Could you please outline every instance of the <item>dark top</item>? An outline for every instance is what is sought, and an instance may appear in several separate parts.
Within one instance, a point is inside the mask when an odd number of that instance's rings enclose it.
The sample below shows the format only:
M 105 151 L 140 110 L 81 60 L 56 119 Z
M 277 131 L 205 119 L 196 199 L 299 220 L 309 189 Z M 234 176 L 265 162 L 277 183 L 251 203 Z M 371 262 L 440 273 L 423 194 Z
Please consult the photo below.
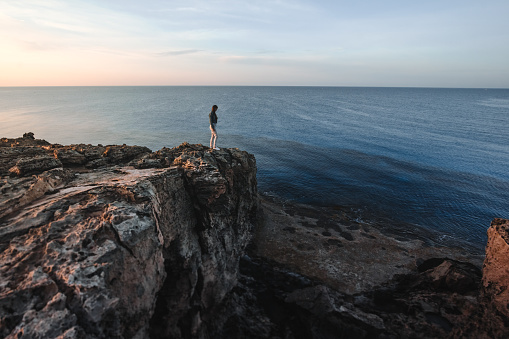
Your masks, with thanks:
M 215 112 L 214 111 L 210 111 L 212 112 L 209 115 L 209 119 L 210 125 L 215 124 L 217 124 L 217 116 Z

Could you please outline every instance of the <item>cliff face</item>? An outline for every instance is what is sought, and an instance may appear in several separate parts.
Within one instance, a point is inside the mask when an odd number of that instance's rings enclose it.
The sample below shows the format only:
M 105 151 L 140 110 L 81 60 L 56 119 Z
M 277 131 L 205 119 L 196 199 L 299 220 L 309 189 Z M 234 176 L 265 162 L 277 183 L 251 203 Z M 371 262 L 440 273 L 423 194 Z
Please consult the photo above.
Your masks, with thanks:
M 147 148 L 123 146 L 55 145 L 24 139 L 2 139 L 4 147 L 0 147 L 1 168 L 0 251 L 0 336 L 10 338 L 116 338 L 201 337 L 223 325 L 210 319 L 237 282 L 239 259 L 251 237 L 257 205 L 256 166 L 253 155 L 233 149 L 211 152 L 202 146 L 184 144 L 172 150 L 164 149 L 153 154 Z
M 509 220 L 495 219 L 488 232 L 489 238 L 482 270 L 482 257 L 463 248 L 442 247 L 427 234 L 411 231 L 404 225 L 385 228 L 376 222 L 370 223 L 340 207 L 330 209 L 300 205 L 257 197 L 256 164 L 253 155 L 234 149 L 212 151 L 200 145 L 183 144 L 176 148 L 152 152 L 144 147 L 120 145 L 106 146 L 49 144 L 28 134 L 24 138 L 0 140 L 0 336 L 8 338 L 376 338 L 503 338 L 509 337 Z
M 484 293 L 487 297 L 491 298 L 497 311 L 501 314 L 509 318 L 509 239 L 509 220 L 505 219 L 494 219 L 488 231 L 488 244 L 486 250 L 486 256 L 483 269 L 483 283 Z
M 482 290 L 484 309 L 483 321 L 487 323 L 493 329 L 490 333 L 490 337 L 507 337 L 509 333 L 509 220 L 497 218 L 493 220 L 488 231 L 488 243 L 486 249 L 486 256 L 483 267 Z

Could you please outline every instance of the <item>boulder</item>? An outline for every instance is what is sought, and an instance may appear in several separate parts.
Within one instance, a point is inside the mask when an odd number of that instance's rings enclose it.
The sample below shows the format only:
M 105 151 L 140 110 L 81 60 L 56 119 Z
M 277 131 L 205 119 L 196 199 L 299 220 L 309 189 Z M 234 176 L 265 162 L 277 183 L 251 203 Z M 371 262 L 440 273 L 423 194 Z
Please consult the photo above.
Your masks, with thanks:
M 51 157 L 51 154 L 46 150 L 42 148 L 38 147 L 28 146 L 12 147 L 0 147 L 0 176 L 8 175 L 10 174 L 9 170 L 16 165 L 19 160 L 24 158 L 47 157 Z
M 471 292 L 477 293 L 479 291 L 482 273 L 479 268 L 469 263 L 448 259 L 437 259 L 433 258 L 425 262 L 419 266 L 419 270 L 423 271 L 423 267 L 430 266 L 429 263 L 433 262 L 437 264 L 436 266 L 426 270 L 424 276 L 427 278 L 425 283 L 439 291 L 443 290 L 463 294 Z
M 27 158 L 23 158 L 17 161 L 15 166 L 9 169 L 9 174 L 20 177 L 41 173 L 48 170 L 59 167 L 62 167 L 62 163 L 60 160 L 50 156 L 37 156 L 39 157 Z
M 28 132 L 23 134 L 23 139 L 28 139 L 35 140 L 35 137 L 33 132 Z
M 80 144 L 78 145 L 71 145 L 71 148 L 79 153 L 84 155 L 87 160 L 87 161 L 91 161 L 95 160 L 100 159 L 102 158 L 106 148 L 100 145 L 95 146 L 93 145 Z
M 60 149 L 56 149 L 54 152 L 54 156 L 65 166 L 73 166 L 82 165 L 86 163 L 87 159 L 84 154 L 80 153 L 73 149 L 67 148 L 62 148 Z
M 34 133 L 30 132 L 26 132 L 28 133 L 24 133 L 23 137 L 19 138 L 1 138 L 0 141 L 0 147 L 9 147 L 30 146 L 39 146 L 37 147 L 50 145 L 50 143 L 45 140 L 37 139 L 35 138 Z
M 146 147 L 138 146 L 133 146 L 121 145 L 123 146 L 115 145 L 107 146 L 103 154 L 103 157 L 106 157 L 110 163 L 115 164 L 126 163 L 135 159 L 139 158 L 144 155 L 152 153 L 151 150 Z

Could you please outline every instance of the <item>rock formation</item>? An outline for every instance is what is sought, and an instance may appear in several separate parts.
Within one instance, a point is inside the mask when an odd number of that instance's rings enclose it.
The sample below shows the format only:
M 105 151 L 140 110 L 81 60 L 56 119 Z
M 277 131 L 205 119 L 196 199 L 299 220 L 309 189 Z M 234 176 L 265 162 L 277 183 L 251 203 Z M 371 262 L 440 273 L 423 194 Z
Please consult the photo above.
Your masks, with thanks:
M 225 149 L 212 152 L 200 145 L 184 144 L 177 148 L 153 154 L 146 148 L 125 146 L 53 145 L 25 138 L 12 140 L 2 139 L 3 144 L 12 147 L 0 147 L 2 162 L 0 238 L 0 336 L 10 338 L 171 338 L 204 337 L 222 324 L 210 321 L 224 298 L 237 283 L 239 259 L 251 237 L 257 206 L 256 179 L 256 164 L 253 156 L 235 149 Z M 140 165 L 151 161 L 157 168 L 142 169 Z M 58 166 L 49 165 L 49 159 L 55 159 Z
M 481 321 L 485 322 L 489 330 L 487 337 L 496 338 L 500 338 L 509 337 L 509 237 L 509 220 L 496 218 L 492 221 L 491 226 L 488 230 L 488 243 L 486 249 L 486 256 L 483 267 L 482 288 L 482 293 L 483 313 L 481 316 Z
M 438 235 L 406 225 L 389 225 L 360 218 L 355 212 L 340 206 L 329 208 L 305 206 L 256 195 L 256 163 L 253 156 L 237 149 L 210 150 L 200 145 L 183 144 L 179 147 L 152 152 L 144 147 L 120 145 L 52 145 L 28 133 L 22 138 L 0 140 L 0 336 L 8 338 L 429 338 L 505 338 L 509 336 L 508 288 L 509 220 L 495 219 L 489 229 L 486 256 L 465 245 L 461 247 L 444 244 Z
M 241 263 L 242 278 L 239 283 L 251 296 L 248 303 L 261 306 L 257 313 L 250 307 L 250 314 L 257 314 L 257 326 L 243 325 L 252 332 L 267 333 L 275 337 L 306 338 L 461 338 L 470 332 L 481 338 L 491 331 L 480 314 L 484 308 L 481 286 L 481 257 L 460 248 L 446 247 L 434 242 L 431 234 L 402 235 L 398 228 L 381 231 L 379 225 L 360 220 L 355 214 L 349 215 L 340 207 L 329 209 L 298 205 L 286 201 L 279 210 L 274 202 L 261 199 L 263 227 L 258 227 L 252 245 Z M 238 333 L 235 337 L 245 337 L 247 331 Z M 260 324 L 271 324 L 262 329 Z M 503 327 L 501 333 L 509 333 Z

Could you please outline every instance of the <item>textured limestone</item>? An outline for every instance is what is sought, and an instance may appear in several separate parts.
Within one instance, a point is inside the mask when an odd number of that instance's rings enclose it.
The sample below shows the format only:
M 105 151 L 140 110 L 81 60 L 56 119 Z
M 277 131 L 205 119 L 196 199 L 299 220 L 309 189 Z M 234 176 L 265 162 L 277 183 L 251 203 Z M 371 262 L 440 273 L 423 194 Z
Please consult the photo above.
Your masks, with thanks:
M 509 220 L 497 218 L 493 220 L 488 231 L 488 241 L 486 249 L 486 258 L 484 262 L 482 283 L 483 291 L 484 314 L 481 321 L 489 325 L 492 330 L 489 337 L 500 338 L 509 336 Z
M 12 338 L 466 338 L 505 338 L 509 336 L 508 299 L 508 220 L 497 219 L 491 224 L 482 275 L 480 268 L 484 257 L 472 249 L 446 246 L 435 235 L 400 225 L 389 226 L 363 219 L 346 208 L 318 208 L 256 197 L 256 165 L 254 157 L 237 149 L 210 150 L 200 145 L 183 144 L 173 149 L 164 148 L 156 152 L 137 146 L 51 145 L 28 134 L 21 138 L 0 140 L 0 337 Z M 60 162 L 55 169 L 36 168 L 11 176 L 9 170 L 21 161 L 29 163 L 36 158 L 53 159 Z
M 10 174 L 16 176 L 21 177 L 33 174 L 38 174 L 54 168 L 61 167 L 62 165 L 61 161 L 53 157 L 47 156 L 41 156 L 39 157 L 27 158 L 23 158 L 17 161 L 15 166 L 9 169 Z
M 505 219 L 495 219 L 492 223 L 488 231 L 488 243 L 486 251 L 486 258 L 484 262 L 483 275 L 483 285 L 485 294 L 491 298 L 498 312 L 509 318 L 509 239 L 509 220 Z
M 65 146 L 57 144 L 51 144 L 44 140 L 35 139 L 33 133 L 25 133 L 24 137 L 14 139 L 4 138 L 0 139 L 0 176 L 11 175 L 21 177 L 35 174 L 39 174 L 50 169 L 60 167 L 75 167 L 96 168 L 114 165 L 127 164 L 130 162 L 136 162 L 152 153 L 148 147 L 120 145 L 97 146 L 81 144 Z
M 146 148 L 125 146 L 68 146 L 31 144 L 23 139 L 24 146 L 54 155 L 53 159 L 62 159 L 61 166 L 32 176 L 25 172 L 19 177 L 1 176 L 0 239 L 0 336 L 8 338 L 162 338 L 204 337 L 222 324 L 211 320 L 222 301 L 237 283 L 239 259 L 251 237 L 257 206 L 256 181 L 256 164 L 253 156 L 235 149 L 224 149 L 213 153 L 203 146 L 186 144 L 173 151 L 171 159 L 164 157 L 158 163 L 166 163 L 164 168 L 134 168 L 126 163 L 137 164 L 142 157 L 150 153 Z M 104 167 L 92 171 L 82 166 L 101 159 Z M 17 152 L 23 158 L 25 152 Z

